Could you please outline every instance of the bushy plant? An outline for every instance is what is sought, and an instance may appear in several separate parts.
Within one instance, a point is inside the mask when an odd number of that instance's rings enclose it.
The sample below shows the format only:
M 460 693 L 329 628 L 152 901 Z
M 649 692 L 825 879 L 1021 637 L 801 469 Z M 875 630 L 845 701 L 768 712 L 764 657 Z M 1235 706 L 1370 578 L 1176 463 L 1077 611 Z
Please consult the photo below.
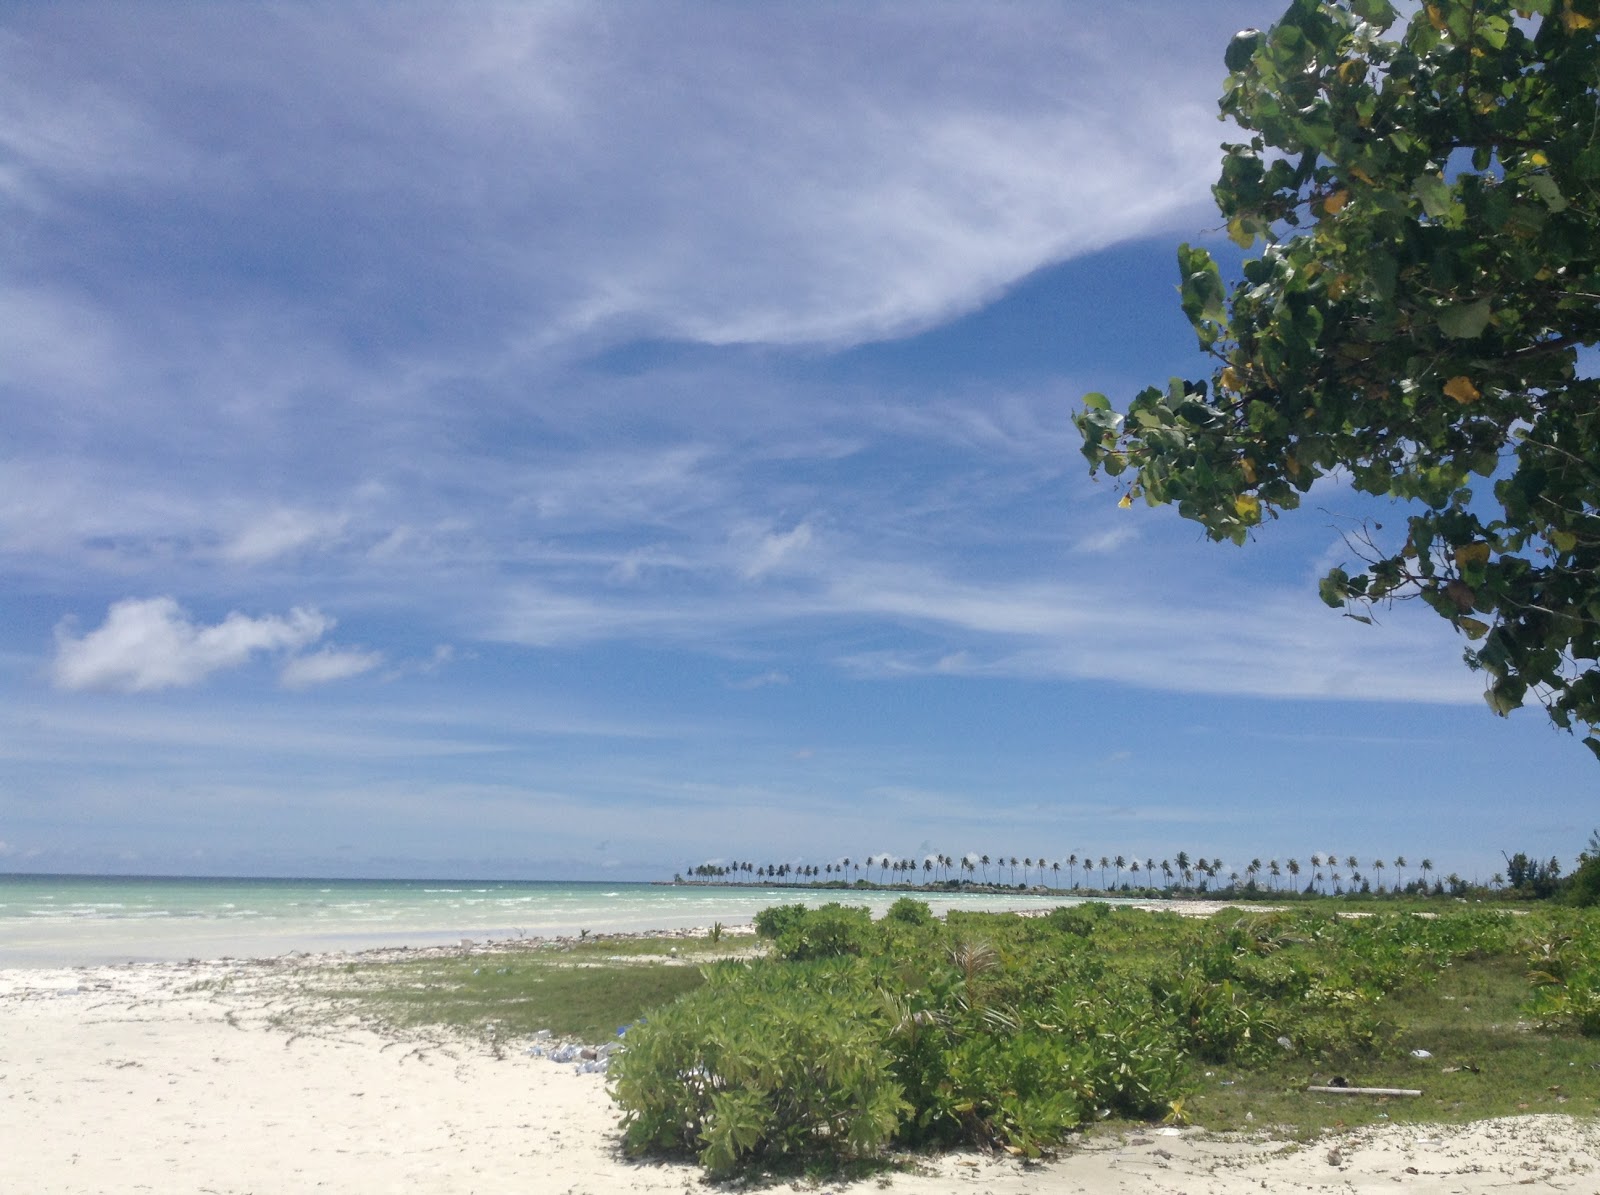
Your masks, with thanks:
M 869 911 L 866 907 L 846 907 L 836 903 L 830 903 L 813 910 L 802 909 L 799 916 L 790 917 L 775 939 L 776 952 L 785 960 L 800 961 L 863 954 L 878 940 Z
M 632 1032 L 614 1074 L 629 1150 L 691 1153 L 718 1174 L 754 1160 L 805 1154 L 847 1159 L 889 1146 L 976 1144 L 1036 1157 L 1089 1118 L 1106 1113 L 1142 1120 L 1178 1114 L 1195 1062 L 1251 1068 L 1280 1065 L 1285 1045 L 1296 1058 L 1349 1060 L 1383 1056 L 1400 1039 L 1391 1000 L 1395 992 L 1414 993 L 1457 960 L 1506 956 L 1521 932 L 1510 915 L 1469 911 L 1433 918 L 1388 914 L 1349 920 L 1309 910 L 1264 914 L 1229 912 L 1205 921 L 1098 906 L 1059 910 L 1044 918 L 952 912 L 942 923 L 909 898 L 875 925 L 863 908 L 789 906 L 764 911 L 757 922 L 778 957 L 710 968 L 705 986 Z M 1535 1012 L 1544 1021 L 1600 1033 L 1600 926 L 1573 914 L 1547 921 Z
M 901 897 L 892 904 L 884 918 L 890 922 L 919 927 L 932 925 L 936 920 L 928 903 L 909 897 Z
M 815 963 L 782 968 L 737 966 L 710 969 L 705 986 L 658 1013 L 630 1032 L 626 1051 L 612 1063 L 613 1094 L 624 1109 L 624 1145 L 629 1152 L 692 1153 L 712 1173 L 724 1173 L 749 1160 L 823 1153 L 839 1158 L 871 1154 L 890 1140 L 909 1108 L 892 1073 L 882 1006 L 869 986 L 836 964 Z

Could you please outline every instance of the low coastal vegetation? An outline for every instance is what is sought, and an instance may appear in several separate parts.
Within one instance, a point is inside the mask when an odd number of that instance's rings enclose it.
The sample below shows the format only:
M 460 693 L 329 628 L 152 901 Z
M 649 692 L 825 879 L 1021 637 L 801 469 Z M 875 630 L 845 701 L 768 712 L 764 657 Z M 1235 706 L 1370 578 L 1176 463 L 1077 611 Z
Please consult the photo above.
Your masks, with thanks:
M 940 920 L 921 901 L 905 896 L 878 922 L 862 907 L 780 905 L 759 914 L 756 936 L 723 932 L 696 938 L 594 938 L 505 951 L 342 966 L 319 974 L 317 996 L 399 1029 L 475 1034 L 500 1050 L 543 1030 L 586 1043 L 612 1040 L 626 1026 L 625 1049 L 611 1056 L 610 1087 L 623 1112 L 624 1147 L 634 1155 L 696 1158 L 712 1175 L 875 1164 L 892 1152 L 976 1145 L 1036 1158 L 1099 1126 L 1189 1125 L 1306 1138 L 1326 1129 L 1376 1122 L 1454 1122 L 1531 1112 L 1600 1113 L 1600 921 L 1594 913 L 1531 900 L 1508 906 L 1451 901 L 1304 902 L 1275 909 L 1229 907 L 1202 918 L 1088 902 L 1037 916 L 953 911 Z M 1394 1088 L 1419 1094 L 1382 1096 L 1317 1092 L 1314 1088 Z
M 756 944 L 752 935 L 717 934 L 713 938 L 605 937 L 532 944 L 521 948 L 454 954 L 429 952 L 418 957 L 378 962 L 352 962 L 310 975 L 307 981 L 318 1000 L 394 1031 L 442 1029 L 502 1044 L 545 1030 L 560 1038 L 588 1042 L 605 1041 L 647 1012 L 703 985 L 701 962 L 740 956 Z
M 1034 1157 L 1099 1121 L 1185 1124 L 1299 1134 L 1376 1119 L 1459 1120 L 1526 1111 L 1600 1111 L 1600 1057 L 1588 1036 L 1600 1032 L 1600 928 L 1589 915 L 1542 906 L 1517 914 L 1466 908 L 1431 916 L 1400 912 L 1351 917 L 1305 908 L 1255 913 L 1229 909 L 1204 919 L 1093 904 L 1059 909 L 1043 917 L 952 912 L 942 922 L 909 897 L 876 924 L 859 908 L 782 906 L 762 913 L 758 930 L 773 946 L 768 958 L 707 965 L 704 984 L 636 1027 L 611 1070 L 629 1151 L 696 1158 L 712 1173 L 817 1160 L 833 1166 L 887 1150 L 976 1145 Z M 1420 1090 L 1421 1096 L 1372 1097 L 1310 1091 L 1316 1086 Z

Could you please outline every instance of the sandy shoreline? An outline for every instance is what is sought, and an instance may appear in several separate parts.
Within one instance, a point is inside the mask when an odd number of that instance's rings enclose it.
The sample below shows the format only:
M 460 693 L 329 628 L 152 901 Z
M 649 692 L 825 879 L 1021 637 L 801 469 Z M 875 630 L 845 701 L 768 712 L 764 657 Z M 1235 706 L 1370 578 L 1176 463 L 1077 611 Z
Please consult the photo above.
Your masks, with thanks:
M 335 958 L 289 958 L 0 971 L 0 1191 L 52 1193 L 169 1192 L 429 1192 L 678 1193 L 703 1186 L 694 1166 L 629 1161 L 617 1149 L 616 1111 L 605 1092 L 604 1077 L 526 1054 L 453 1039 L 380 1035 L 302 995 L 297 977 Z M 1305 1146 L 1159 1129 L 1091 1138 L 1044 1166 L 968 1153 L 914 1163 L 914 1172 L 814 1188 L 831 1192 L 891 1190 L 913 1195 L 1111 1192 L 1216 1195 L 1246 1188 L 1315 1192 L 1389 1191 L 1454 1192 L 1600 1190 L 1600 1122 L 1532 1116 L 1462 1127 L 1365 1129 Z

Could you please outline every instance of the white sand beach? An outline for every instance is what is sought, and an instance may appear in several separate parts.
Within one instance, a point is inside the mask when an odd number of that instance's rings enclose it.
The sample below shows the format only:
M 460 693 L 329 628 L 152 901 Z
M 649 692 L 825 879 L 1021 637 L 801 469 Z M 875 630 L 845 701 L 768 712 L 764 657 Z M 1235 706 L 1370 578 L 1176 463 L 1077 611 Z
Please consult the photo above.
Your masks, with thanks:
M 321 1017 L 297 991 L 296 974 L 319 959 L 0 970 L 0 1191 L 49 1195 L 133 1192 L 241 1194 L 278 1192 L 679 1193 L 702 1186 L 700 1171 L 684 1164 L 638 1163 L 623 1157 L 604 1077 L 526 1054 L 520 1045 L 497 1052 L 483 1044 L 379 1035 L 351 1022 Z M 1097 1192 L 1218 1194 L 1252 1188 L 1274 1191 L 1483 1193 L 1508 1190 L 1587 1192 L 1600 1189 L 1600 1122 L 1532 1116 L 1457 1128 L 1388 1127 L 1302 1145 L 1165 1130 L 1095 1136 L 1042 1166 L 970 1153 L 912 1162 L 908 1172 L 818 1189 L 927 1195 Z

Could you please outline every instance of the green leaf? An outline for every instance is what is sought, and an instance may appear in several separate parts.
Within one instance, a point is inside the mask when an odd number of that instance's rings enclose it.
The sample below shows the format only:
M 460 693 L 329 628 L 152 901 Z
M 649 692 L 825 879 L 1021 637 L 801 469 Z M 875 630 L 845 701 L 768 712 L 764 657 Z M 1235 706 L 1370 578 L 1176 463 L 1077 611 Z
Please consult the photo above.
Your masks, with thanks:
M 1488 633 L 1490 628 L 1487 624 L 1475 618 L 1463 617 L 1456 621 L 1457 627 L 1471 640 L 1478 640 Z
M 1450 187 L 1439 174 L 1425 173 L 1415 177 L 1412 186 L 1412 191 L 1421 204 L 1425 213 L 1432 218 L 1442 218 L 1451 212 L 1453 206 Z
M 1381 29 L 1387 29 L 1397 17 L 1397 12 L 1387 0 L 1353 0 L 1351 7 L 1357 16 Z
M 1529 186 L 1545 203 L 1551 212 L 1560 213 L 1568 208 L 1568 202 L 1561 192 L 1554 178 L 1546 174 L 1532 174 L 1526 180 Z
M 1468 304 L 1458 304 L 1444 309 L 1437 316 L 1438 327 L 1447 336 L 1458 339 L 1470 339 L 1479 336 L 1487 326 L 1491 315 L 1490 301 L 1487 297 Z
M 1260 29 L 1250 28 L 1238 32 L 1230 42 L 1225 52 L 1224 59 L 1227 69 L 1231 72 L 1243 71 L 1250 63 L 1251 59 L 1263 39 Z

